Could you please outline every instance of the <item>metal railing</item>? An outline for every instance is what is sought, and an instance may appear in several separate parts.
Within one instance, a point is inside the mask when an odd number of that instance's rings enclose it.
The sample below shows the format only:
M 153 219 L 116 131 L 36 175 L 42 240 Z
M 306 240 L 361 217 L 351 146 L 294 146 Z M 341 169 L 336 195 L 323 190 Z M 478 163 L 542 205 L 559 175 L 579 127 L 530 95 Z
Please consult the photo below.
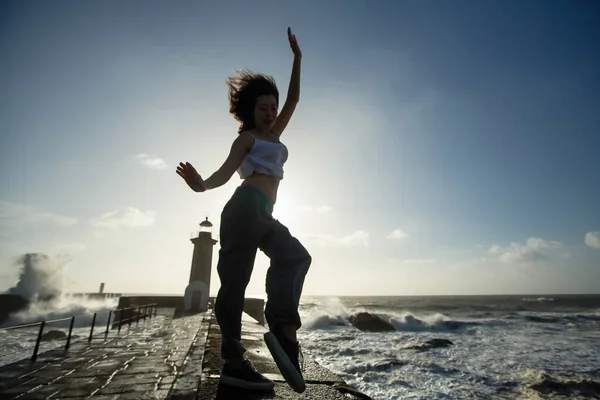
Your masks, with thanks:
M 31 361 L 36 361 L 38 356 L 40 345 L 43 339 L 44 328 L 49 324 L 70 320 L 69 330 L 64 348 L 64 350 L 68 350 L 71 344 L 71 340 L 76 318 L 93 315 L 89 333 L 87 339 L 88 343 L 92 341 L 97 316 L 106 314 L 106 312 L 89 313 L 68 317 L 50 320 L 45 320 L 36 322 L 4 327 L 0 327 L 0 330 L 9 331 L 39 326 L 37 338 L 31 358 Z M 144 305 L 131 307 L 127 307 L 108 311 L 108 316 L 106 326 L 104 332 L 104 338 L 107 337 L 111 327 L 111 317 L 114 317 L 112 323 L 113 329 L 117 327 L 119 334 L 123 325 L 127 325 L 129 329 L 134 320 L 138 325 L 140 320 L 145 320 L 148 318 L 156 317 L 158 307 L 155 303 Z

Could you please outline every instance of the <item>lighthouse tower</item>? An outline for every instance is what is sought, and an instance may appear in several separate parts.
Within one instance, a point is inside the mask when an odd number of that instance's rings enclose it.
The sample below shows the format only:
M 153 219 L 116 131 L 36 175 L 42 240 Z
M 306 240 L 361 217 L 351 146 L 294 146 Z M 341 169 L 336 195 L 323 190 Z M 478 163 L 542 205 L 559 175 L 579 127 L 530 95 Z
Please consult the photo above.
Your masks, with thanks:
M 190 239 L 194 246 L 190 274 L 189 283 L 185 290 L 184 301 L 184 309 L 192 311 L 203 311 L 207 310 L 208 304 L 211 274 L 213 247 L 217 242 L 212 236 L 212 224 L 207 218 L 200 224 L 200 229 L 195 237 Z

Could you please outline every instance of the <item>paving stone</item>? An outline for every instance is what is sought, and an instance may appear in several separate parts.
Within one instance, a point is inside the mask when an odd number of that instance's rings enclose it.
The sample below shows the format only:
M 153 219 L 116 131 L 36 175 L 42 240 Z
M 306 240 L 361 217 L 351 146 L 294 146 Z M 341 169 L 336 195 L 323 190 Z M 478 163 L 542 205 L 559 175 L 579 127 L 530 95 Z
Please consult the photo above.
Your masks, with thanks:
M 82 399 L 86 398 L 99 399 L 165 399 L 188 362 L 191 346 L 196 346 L 195 341 L 203 320 L 208 318 L 208 314 L 200 314 L 179 318 L 173 318 L 173 309 L 170 312 L 131 326 L 129 330 L 122 329 L 120 333 L 112 329 L 107 338 L 94 338 L 90 344 L 85 340 L 73 342 L 69 350 L 53 350 L 39 355 L 38 359 L 34 364 L 27 360 L 0 367 L 0 400 L 17 398 L 28 399 Z
M 242 340 L 247 352 L 247 356 L 255 365 L 258 371 L 275 382 L 275 387 L 273 391 L 265 393 L 235 389 L 219 383 L 220 372 L 224 363 L 220 357 L 221 333 L 216 320 L 212 317 L 206 340 L 201 382 L 197 392 L 197 399 L 205 400 L 214 399 L 238 399 L 242 400 L 277 399 L 307 399 L 334 400 L 369 399 L 369 397 L 357 391 L 353 393 L 344 389 L 347 385 L 340 377 L 320 365 L 305 354 L 303 375 L 307 385 L 306 391 L 300 394 L 293 391 L 282 377 L 262 337 L 267 330 L 262 325 L 246 322 L 242 322 Z
M 219 383 L 219 379 L 210 379 L 205 380 L 197 393 L 197 399 L 205 400 L 222 399 L 257 400 L 275 399 L 298 400 L 312 399 L 317 400 L 346 400 L 359 399 L 356 397 L 349 397 L 328 385 L 322 384 L 308 384 L 305 392 L 300 394 L 293 391 L 286 383 L 276 382 L 273 391 L 265 392 L 252 391 L 236 389 Z
M 172 313 L 165 313 L 138 325 L 134 324 L 127 330 L 123 327 L 120 334 L 113 329 L 107 338 L 95 339 L 90 343 L 85 340 L 74 342 L 68 351 L 54 350 L 40 355 L 35 363 L 26 360 L 0 367 L 0 399 L 88 399 L 97 400 L 164 399 L 178 400 L 189 399 L 300 399 L 347 400 L 369 398 L 357 392 L 343 390 L 345 384 L 341 378 L 321 366 L 306 356 L 304 374 L 308 389 L 302 394 L 295 393 L 283 380 L 263 340 L 264 327 L 254 323 L 244 322 L 242 336 L 249 357 L 261 372 L 276 382 L 274 391 L 267 393 L 241 391 L 219 384 L 219 376 L 222 366 L 220 355 L 221 332 L 213 316 L 207 313 L 173 319 Z

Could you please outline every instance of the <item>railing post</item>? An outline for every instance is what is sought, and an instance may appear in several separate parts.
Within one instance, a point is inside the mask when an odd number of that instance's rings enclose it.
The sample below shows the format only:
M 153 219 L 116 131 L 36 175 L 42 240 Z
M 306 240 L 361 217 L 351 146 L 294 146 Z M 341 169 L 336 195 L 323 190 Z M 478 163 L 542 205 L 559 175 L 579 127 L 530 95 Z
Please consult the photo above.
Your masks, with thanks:
M 133 312 L 134 308 L 132 307 L 128 310 L 130 310 L 129 314 L 128 323 L 128 329 L 130 328 L 133 316 Z
M 117 310 L 119 313 L 118 330 L 118 334 L 120 334 L 122 324 L 123 316 L 123 309 L 119 309 L 121 310 Z
M 145 305 L 144 308 L 143 318 L 144 320 L 145 321 L 147 317 L 148 305 Z
M 94 327 L 96 319 L 97 313 L 94 313 L 91 326 L 90 333 L 88 340 L 88 342 L 91 342 L 93 334 Z
M 156 317 L 157 311 L 157 304 L 154 304 L 154 317 Z
M 36 361 L 40 343 L 45 325 L 45 321 L 42 321 L 40 325 L 40 329 L 38 335 L 38 336 L 34 350 L 34 352 L 31 358 L 31 361 Z
M 109 310 L 108 318 L 106 326 L 105 334 L 105 338 L 106 338 L 109 332 L 111 318 L 112 314 L 112 310 Z
M 70 343 L 72 335 L 73 326 L 74 326 L 75 317 L 74 315 L 71 319 L 69 331 L 66 344 L 65 346 L 65 350 L 68 350 L 70 346 Z
M 136 320 L 136 327 L 139 323 L 141 312 L 141 306 L 138 306 Z

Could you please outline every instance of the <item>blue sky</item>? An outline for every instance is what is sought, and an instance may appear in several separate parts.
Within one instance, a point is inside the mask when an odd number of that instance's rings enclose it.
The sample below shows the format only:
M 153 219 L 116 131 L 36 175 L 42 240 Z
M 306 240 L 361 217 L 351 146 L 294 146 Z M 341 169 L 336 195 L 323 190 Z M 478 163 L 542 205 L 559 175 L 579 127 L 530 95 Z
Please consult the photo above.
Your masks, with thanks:
M 0 290 L 11 286 L 17 273 L 13 260 L 24 252 L 69 253 L 71 261 L 64 267 L 65 285 L 71 290 L 94 290 L 104 281 L 108 291 L 182 293 L 187 283 L 192 252 L 189 236 L 206 214 L 218 228 L 220 210 L 240 181 L 237 174 L 223 187 L 206 194 L 193 194 L 174 172 L 178 161 L 191 161 L 206 178 L 220 166 L 238 129 L 228 112 L 225 79 L 242 66 L 274 75 L 285 97 L 292 60 L 285 29 L 291 25 L 304 54 L 300 105 L 282 139 L 291 150 L 275 213 L 310 250 L 314 261 L 305 286 L 305 294 L 386 294 L 567 293 L 597 292 L 600 285 L 600 156 L 600 51 L 600 8 L 595 1 L 500 2 L 494 1 L 403 1 L 253 2 L 61 1 L 50 3 L 7 1 L 0 6 L 0 168 Z M 262 295 L 268 259 L 259 255 L 248 293 Z M 215 273 L 210 292 L 219 290 Z

